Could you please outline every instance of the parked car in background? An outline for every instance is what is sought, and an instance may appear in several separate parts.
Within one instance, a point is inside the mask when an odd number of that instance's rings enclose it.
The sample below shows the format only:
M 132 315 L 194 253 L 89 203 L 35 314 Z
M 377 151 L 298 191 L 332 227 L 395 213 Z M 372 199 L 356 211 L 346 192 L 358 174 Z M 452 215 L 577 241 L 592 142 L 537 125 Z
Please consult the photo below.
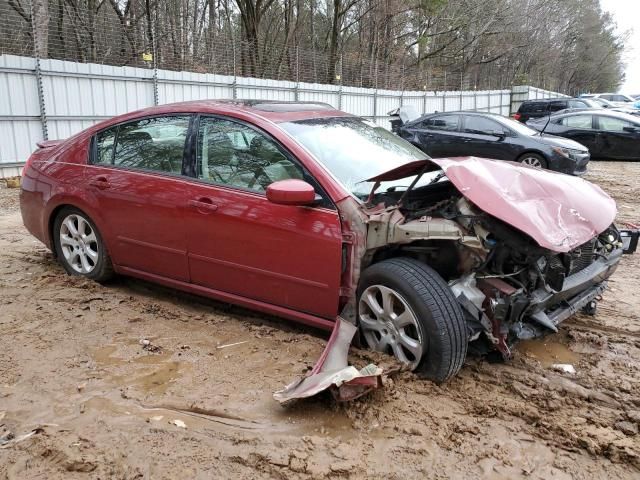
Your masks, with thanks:
M 541 136 L 538 132 L 514 120 L 495 114 L 472 112 L 446 112 L 426 115 L 402 125 L 398 130 L 398 134 L 432 157 L 475 156 L 501 160 L 508 160 L 569 174 L 580 175 L 585 173 L 590 156 L 587 148 L 575 142 L 550 135 Z
M 589 100 L 600 105 L 602 108 L 609 109 L 620 112 L 625 113 L 636 115 L 640 115 L 640 102 L 636 102 L 635 104 L 627 104 L 627 106 L 620 106 L 616 104 L 610 102 L 602 98 L 589 98 Z
M 49 247 L 68 273 L 99 281 L 120 273 L 338 332 L 344 320 L 359 328 L 368 347 L 391 354 L 423 376 L 441 382 L 456 374 L 463 364 L 470 340 L 482 351 L 497 350 L 508 360 L 513 342 L 557 331 L 557 325 L 580 309 L 594 306 L 625 251 L 632 251 L 628 233 L 615 227 L 616 203 L 598 187 L 584 180 L 511 163 L 477 158 L 431 159 L 410 143 L 371 122 L 321 104 L 201 100 L 144 109 L 98 123 L 66 140 L 42 142 L 24 166 L 20 199 L 22 218 L 27 230 Z
M 588 99 L 580 98 L 555 98 L 551 99 L 527 100 L 522 102 L 518 110 L 514 116 L 515 120 L 525 123 L 532 118 L 537 118 L 546 117 L 558 111 L 573 108 L 597 108 L 600 106 Z
M 579 97 L 582 98 L 600 98 L 608 101 L 617 106 L 628 106 L 634 103 L 635 99 L 629 95 L 612 93 L 600 93 L 596 94 L 584 94 Z
M 640 117 L 610 110 L 586 110 L 558 114 L 546 119 L 538 119 L 529 121 L 527 125 L 539 131 L 544 131 L 544 137 L 548 134 L 559 136 L 576 141 L 588 148 L 592 158 L 626 160 L 640 160 Z

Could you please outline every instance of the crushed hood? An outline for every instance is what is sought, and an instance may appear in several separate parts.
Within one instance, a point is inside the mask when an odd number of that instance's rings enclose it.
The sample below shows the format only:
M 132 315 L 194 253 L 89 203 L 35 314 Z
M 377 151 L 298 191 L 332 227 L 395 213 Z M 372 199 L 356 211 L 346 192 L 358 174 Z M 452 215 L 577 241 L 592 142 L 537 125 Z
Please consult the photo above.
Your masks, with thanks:
M 480 209 L 530 236 L 542 247 L 558 253 L 568 251 L 586 242 L 610 226 L 617 212 L 614 200 L 598 186 L 580 178 L 539 169 L 511 162 L 490 160 L 475 157 L 431 159 L 407 163 L 367 180 L 373 182 L 391 181 L 416 175 L 427 167 L 426 171 L 442 169 L 447 177 L 462 194 Z

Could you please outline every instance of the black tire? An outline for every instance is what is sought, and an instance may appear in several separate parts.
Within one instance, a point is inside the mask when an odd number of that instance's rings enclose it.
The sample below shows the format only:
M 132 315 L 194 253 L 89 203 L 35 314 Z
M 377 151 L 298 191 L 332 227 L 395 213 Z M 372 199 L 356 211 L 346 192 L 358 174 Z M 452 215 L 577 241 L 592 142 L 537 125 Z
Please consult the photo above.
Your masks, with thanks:
M 462 309 L 444 279 L 430 267 L 414 259 L 402 257 L 382 261 L 365 269 L 361 277 L 357 295 L 359 309 L 362 294 L 371 286 L 382 285 L 400 294 L 414 313 L 422 334 L 422 356 L 414 370 L 419 376 L 441 383 L 453 376 L 460 370 L 466 357 L 468 344 L 468 332 Z M 362 320 L 359 311 L 357 319 Z
M 537 166 L 531 163 L 535 161 L 539 162 L 539 168 L 546 169 L 548 168 L 548 163 L 546 159 L 542 156 L 538 154 L 534 153 L 525 153 L 518 158 L 518 163 L 529 164 L 533 166 Z
M 82 276 L 100 282 L 104 282 L 112 278 L 114 274 L 112 263 L 103 239 L 95 224 L 87 214 L 74 207 L 65 207 L 58 212 L 55 219 L 52 232 L 55 251 L 58 260 L 68 274 Z M 97 261 L 91 265 L 91 271 L 83 273 L 77 270 L 67 258 L 61 244 L 61 230 L 63 227 L 63 223 L 69 216 L 75 216 L 84 219 L 92 231 L 95 235 L 96 242 L 90 242 L 92 250 L 97 252 Z M 88 241 L 85 245 L 89 245 Z

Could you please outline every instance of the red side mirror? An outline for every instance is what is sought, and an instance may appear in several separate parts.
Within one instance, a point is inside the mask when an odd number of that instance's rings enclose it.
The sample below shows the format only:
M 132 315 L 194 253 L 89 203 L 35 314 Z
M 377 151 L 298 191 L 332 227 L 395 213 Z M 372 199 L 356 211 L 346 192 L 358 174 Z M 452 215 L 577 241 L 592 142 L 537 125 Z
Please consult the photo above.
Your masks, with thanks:
M 267 199 L 273 203 L 287 205 L 313 205 L 316 201 L 316 194 L 314 188 L 308 183 L 302 180 L 294 179 L 289 179 L 285 180 L 277 181 L 268 186 L 266 192 Z

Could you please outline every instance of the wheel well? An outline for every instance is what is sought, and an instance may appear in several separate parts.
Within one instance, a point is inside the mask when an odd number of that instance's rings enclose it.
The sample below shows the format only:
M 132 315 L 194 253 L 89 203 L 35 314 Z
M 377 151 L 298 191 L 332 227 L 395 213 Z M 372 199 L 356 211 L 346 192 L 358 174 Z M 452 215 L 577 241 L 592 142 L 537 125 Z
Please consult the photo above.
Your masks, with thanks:
M 73 205 L 69 204 L 61 204 L 54 208 L 49 217 L 48 222 L 47 231 L 49 238 L 51 249 L 54 257 L 57 257 L 57 254 L 55 246 L 53 229 L 54 229 L 55 220 L 62 209 L 69 207 L 74 208 L 78 208 Z M 77 209 L 81 211 L 83 210 Z
M 407 257 L 415 259 L 424 263 L 433 269 L 443 278 L 448 281 L 459 276 L 459 267 L 461 259 L 460 254 L 455 242 L 447 240 L 419 240 L 409 244 L 397 245 L 392 245 L 379 249 L 374 253 L 370 265 L 392 258 L 403 257 Z

